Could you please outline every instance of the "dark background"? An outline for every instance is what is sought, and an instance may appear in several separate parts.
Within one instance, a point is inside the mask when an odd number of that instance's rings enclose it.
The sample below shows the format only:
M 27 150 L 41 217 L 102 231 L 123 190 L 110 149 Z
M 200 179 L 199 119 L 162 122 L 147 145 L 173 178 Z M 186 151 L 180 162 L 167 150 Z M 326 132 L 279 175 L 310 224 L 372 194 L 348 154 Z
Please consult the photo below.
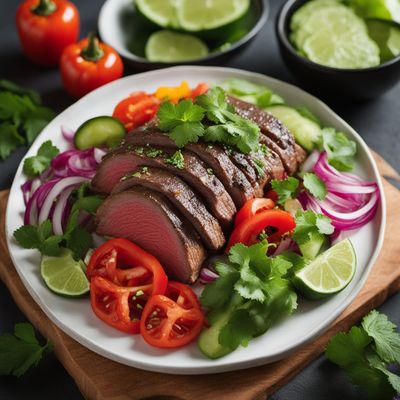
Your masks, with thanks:
M 39 91 L 45 104 L 60 112 L 74 101 L 63 90 L 58 71 L 40 68 L 27 61 L 21 52 L 15 28 L 15 13 L 19 0 L 2 0 L 0 12 L 0 77 L 12 80 L 19 84 Z M 345 104 L 345 99 L 339 98 L 328 104 L 361 134 L 370 147 L 376 150 L 399 171 L 400 167 L 400 159 L 398 155 L 400 151 L 399 137 L 400 123 L 400 84 L 382 97 L 363 104 Z M 75 384 L 53 354 L 46 356 L 38 366 L 19 379 L 12 377 L 0 377 L 0 400 L 53 399 L 83 400 Z M 283 400 L 364 399 L 363 393 L 349 384 L 341 371 L 324 358 L 320 357 L 306 368 L 294 379 L 272 397 L 273 400 Z M 278 52 L 273 23 L 278 9 L 285 0 L 271 0 L 271 12 L 268 22 L 254 41 L 244 51 L 229 62 L 220 65 L 245 69 L 266 74 L 301 86 L 300 82 L 295 82 L 284 65 Z M 4 285 L 0 282 L 0 333 L 13 331 L 14 323 L 27 320 L 16 306 Z M 98 13 L 103 0 L 75 0 L 81 16 L 81 37 L 96 28 Z M 5 162 L 0 162 L 0 190 L 10 187 L 14 174 L 20 160 L 27 149 L 23 148 L 18 150 Z M 400 324 L 400 293 L 386 302 L 380 309 L 390 317 L 395 323 Z M 125 74 L 131 74 L 137 72 L 126 69 Z

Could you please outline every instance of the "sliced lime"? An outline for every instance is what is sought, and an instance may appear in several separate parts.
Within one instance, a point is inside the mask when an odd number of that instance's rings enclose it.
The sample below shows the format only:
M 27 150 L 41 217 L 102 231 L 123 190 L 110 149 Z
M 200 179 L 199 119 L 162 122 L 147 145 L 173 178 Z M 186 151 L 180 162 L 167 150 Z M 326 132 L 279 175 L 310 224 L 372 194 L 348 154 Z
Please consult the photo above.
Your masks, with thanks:
M 304 43 L 303 50 L 308 58 L 313 62 L 330 67 L 348 69 L 367 68 L 379 65 L 380 61 L 379 49 L 376 43 L 370 39 L 368 35 L 362 32 L 346 34 L 334 37 L 331 32 L 326 30 L 315 34 L 308 38 Z
M 43 256 L 41 262 L 41 275 L 49 289 L 50 289 L 56 293 L 67 296 L 81 296 L 89 291 L 89 282 L 84 272 L 85 266 L 82 261 L 76 261 L 74 260 L 70 251 L 65 249 L 60 256 L 55 257 L 49 256 Z
M 350 283 L 354 275 L 356 268 L 356 254 L 350 240 L 345 239 L 332 247 L 313 260 L 313 261 L 295 273 L 293 278 L 293 282 L 296 287 L 306 298 L 317 299 L 340 292 Z
M 147 42 L 145 51 L 147 59 L 154 62 L 161 62 L 170 63 L 194 60 L 205 57 L 208 53 L 208 49 L 205 43 L 198 38 L 192 35 L 174 32 L 167 30 L 161 30 L 152 34 Z
M 179 24 L 184 30 L 196 32 L 214 29 L 227 25 L 237 20 L 241 17 L 248 11 L 250 4 L 250 0 L 179 0 L 178 17 Z
M 400 54 L 400 28 L 393 23 L 384 21 L 375 20 L 367 21 L 368 31 L 370 36 L 377 44 L 380 50 L 380 54 L 381 62 L 385 62 L 390 60 Z
M 153 23 L 162 27 L 166 27 L 179 28 L 179 22 L 178 24 L 177 14 L 178 0 L 135 0 L 136 7 L 137 7 L 140 13 Z
M 340 8 L 345 8 L 345 6 L 339 3 L 338 0 L 320 0 L 318 1 L 311 1 L 307 2 L 294 13 L 291 19 L 290 23 L 290 27 L 292 31 L 294 31 L 301 27 L 306 19 L 312 14 L 317 11 L 321 9 L 325 10 L 331 7 Z

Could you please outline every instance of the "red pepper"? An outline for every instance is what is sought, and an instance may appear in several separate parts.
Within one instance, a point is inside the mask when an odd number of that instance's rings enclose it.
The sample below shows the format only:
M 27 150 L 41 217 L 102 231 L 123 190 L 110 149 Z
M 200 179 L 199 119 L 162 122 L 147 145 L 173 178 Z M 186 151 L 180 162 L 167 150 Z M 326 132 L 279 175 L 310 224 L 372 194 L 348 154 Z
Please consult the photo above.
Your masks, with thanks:
M 269 242 L 273 242 L 277 240 L 285 233 L 289 232 L 295 228 L 296 224 L 292 215 L 285 211 L 276 209 L 272 210 L 267 210 L 256 214 L 240 223 L 234 230 L 227 245 L 226 252 L 228 252 L 232 246 L 238 243 L 242 243 L 249 246 L 257 242 L 260 234 L 264 231 L 266 231 L 267 237 Z
M 271 199 L 263 198 L 253 198 L 255 199 L 248 200 L 242 207 L 237 214 L 235 220 L 235 226 L 237 226 L 245 220 L 260 212 L 267 210 L 273 209 L 275 207 L 275 203 Z
M 53 66 L 58 65 L 63 49 L 70 44 L 75 43 L 79 35 L 79 30 L 80 20 L 78 11 L 72 2 L 64 0 L 26 0 L 19 5 L 16 17 L 16 23 L 19 36 L 24 52 L 31 60 L 40 65 L 47 66 Z
M 82 40 L 65 48 L 61 57 L 60 66 L 61 76 L 66 89 L 73 97 L 80 97 L 97 88 L 103 85 L 120 78 L 123 73 L 123 64 L 121 59 L 117 52 L 111 47 L 99 41 L 95 35 L 91 34 L 88 38 Z

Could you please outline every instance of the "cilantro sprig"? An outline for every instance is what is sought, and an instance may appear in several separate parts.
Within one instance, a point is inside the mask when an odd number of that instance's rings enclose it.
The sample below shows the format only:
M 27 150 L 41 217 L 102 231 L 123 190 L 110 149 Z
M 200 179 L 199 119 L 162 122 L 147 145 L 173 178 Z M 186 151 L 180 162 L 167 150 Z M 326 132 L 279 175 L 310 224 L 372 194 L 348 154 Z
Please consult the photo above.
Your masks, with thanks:
M 329 235 L 333 233 L 334 227 L 332 226 L 330 218 L 322 214 L 317 214 L 310 210 L 305 211 L 298 211 L 295 218 L 296 222 L 296 226 L 294 230 L 293 236 L 293 240 L 299 245 L 304 244 L 311 240 L 314 240 L 322 235 Z
M 279 317 L 292 313 L 297 308 L 297 297 L 288 278 L 293 264 L 284 256 L 269 258 L 267 252 L 269 245 L 264 241 L 249 247 L 242 244 L 238 244 L 232 247 L 229 253 L 229 258 L 227 262 L 218 262 L 215 267 L 220 277 L 205 287 L 200 299 L 203 306 L 210 311 L 208 317 L 211 327 L 202 334 L 215 338 L 215 326 L 219 329 L 216 339 L 218 341 L 217 345 L 224 349 L 223 354 L 233 351 L 240 345 L 246 346 L 251 339 L 266 332 Z
M 45 345 L 41 345 L 37 339 L 32 325 L 28 323 L 17 323 L 14 328 L 14 334 L 3 333 L 0 337 L 0 375 L 12 375 L 19 377 L 25 373 L 30 368 L 37 365 L 45 353 L 51 351 L 54 346 L 48 341 Z
M 82 227 L 78 225 L 78 218 L 80 211 L 84 211 L 90 214 L 94 215 L 103 200 L 102 196 L 87 194 L 87 184 L 83 184 L 76 192 L 74 197 L 73 204 L 64 234 L 62 235 L 53 235 L 52 221 L 46 220 L 38 226 L 30 225 L 23 225 L 14 232 L 14 237 L 21 247 L 28 249 L 37 249 L 41 254 L 52 256 L 59 256 L 63 248 L 67 248 L 72 251 L 76 259 L 81 259 L 93 244 L 92 238 L 89 232 Z
M 167 101 L 161 105 L 157 114 L 159 119 L 159 128 L 167 133 L 175 142 L 178 147 L 183 147 L 188 143 L 195 143 L 201 138 L 208 142 L 218 142 L 227 146 L 234 146 L 244 153 L 257 152 L 259 149 L 259 127 L 250 121 L 237 115 L 232 107 L 228 104 L 224 90 L 219 87 L 215 87 L 197 98 L 195 104 L 190 100 L 184 100 L 175 105 Z
M 386 400 L 393 399 L 394 395 L 400 393 L 400 377 L 391 371 L 391 366 L 396 363 L 398 367 L 400 363 L 400 334 L 396 331 L 396 326 L 384 315 L 373 309 L 362 321 L 361 326 L 355 326 L 347 333 L 341 332 L 331 339 L 326 349 L 325 355 L 331 361 L 344 369 L 350 381 L 366 390 L 372 399 Z
M 299 187 L 299 180 L 293 177 L 289 177 L 283 180 L 273 179 L 271 182 L 271 186 L 273 190 L 277 193 L 278 197 L 278 204 L 284 204 L 287 200 L 295 198 L 298 193 Z
M 48 108 L 42 106 L 40 98 L 36 92 L 23 89 L 9 81 L 1 80 L 0 83 L 0 160 L 5 160 L 16 148 L 25 144 L 31 144 L 40 132 L 49 122 L 54 116 L 54 112 Z
M 60 153 L 59 149 L 53 145 L 51 141 L 49 140 L 43 143 L 38 150 L 36 156 L 29 157 L 25 159 L 23 167 L 23 172 L 30 177 L 33 177 L 40 174 L 47 169 L 50 165 L 52 159 Z

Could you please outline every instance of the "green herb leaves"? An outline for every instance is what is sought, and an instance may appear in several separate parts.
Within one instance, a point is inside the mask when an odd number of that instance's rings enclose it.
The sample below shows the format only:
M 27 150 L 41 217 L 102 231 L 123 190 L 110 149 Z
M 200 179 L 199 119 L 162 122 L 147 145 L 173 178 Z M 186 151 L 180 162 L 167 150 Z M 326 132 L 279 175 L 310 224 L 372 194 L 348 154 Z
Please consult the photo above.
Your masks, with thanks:
M 303 176 L 303 184 L 306 189 L 315 197 L 320 200 L 326 199 L 325 198 L 327 194 L 327 189 L 325 184 L 316 174 L 312 173 L 305 173 Z
M 52 345 L 49 341 L 43 346 L 41 346 L 35 336 L 34 330 L 31 324 L 27 323 L 20 323 L 15 325 L 14 331 L 14 335 L 8 334 L 2 334 L 0 337 L 0 375 L 12 375 L 19 377 L 27 371 L 31 367 L 36 365 L 41 359 L 44 353 L 52 349 Z
M 164 131 L 169 133 L 170 137 L 174 140 L 178 147 L 182 147 L 189 143 L 195 143 L 201 138 L 209 142 L 218 142 L 230 146 L 235 146 L 242 152 L 246 154 L 259 149 L 259 130 L 258 126 L 248 120 L 237 115 L 227 102 L 225 93 L 221 88 L 217 87 L 210 90 L 205 94 L 198 97 L 195 104 L 190 100 L 184 100 L 176 105 L 168 102 L 162 104 L 158 112 L 159 121 L 159 128 Z
M 4 160 L 18 147 L 24 144 L 31 144 L 38 134 L 48 123 L 54 117 L 54 113 L 49 109 L 41 106 L 39 96 L 34 92 L 24 90 L 11 82 L 2 80 L 0 83 L 0 159 Z
M 330 218 L 322 214 L 315 214 L 312 210 L 308 210 L 303 212 L 299 211 L 296 216 L 296 227 L 293 234 L 293 239 L 298 245 L 304 244 L 310 240 L 313 240 L 316 236 L 321 235 L 328 235 L 333 234 L 334 228 L 331 224 Z
M 165 162 L 174 166 L 178 169 L 184 169 L 185 165 L 185 162 L 184 157 L 181 151 L 179 150 L 178 149 L 175 153 L 165 159 Z
M 242 244 L 237 244 L 230 249 L 228 262 L 217 262 L 216 269 L 220 277 L 206 286 L 200 298 L 202 305 L 210 310 L 209 319 L 211 327 L 203 333 L 200 342 L 207 341 L 207 334 L 216 341 L 215 348 L 223 348 L 223 354 L 234 350 L 240 345 L 246 345 L 253 338 L 265 332 L 275 321 L 278 317 L 292 312 L 297 306 L 296 296 L 287 277 L 293 265 L 290 261 L 282 256 L 271 258 L 267 257 L 268 243 L 264 241 L 249 247 Z M 213 357 L 206 349 L 202 349 L 206 355 Z M 218 329 L 217 336 L 214 332 Z
M 281 180 L 273 179 L 271 182 L 272 189 L 277 193 L 278 197 L 278 204 L 283 204 L 289 199 L 295 198 L 299 187 L 299 180 L 293 177 L 289 177 L 285 180 Z
M 23 172 L 30 177 L 33 177 L 40 174 L 47 169 L 50 165 L 52 159 L 59 154 L 59 149 L 53 145 L 49 139 L 41 145 L 38 151 L 36 156 L 33 156 L 25 159 L 23 167 Z
M 348 139 L 344 133 L 338 132 L 332 128 L 326 128 L 322 130 L 323 148 L 327 153 L 329 163 L 339 171 L 351 171 L 353 167 L 353 159 L 356 152 L 356 143 L 353 141 Z
M 328 344 L 325 354 L 327 358 L 344 369 L 352 383 L 365 389 L 369 394 L 371 398 L 381 400 L 392 399 L 395 394 L 400 392 L 400 377 L 392 372 L 388 368 L 388 364 L 393 363 L 400 364 L 400 335 L 396 330 L 396 326 L 384 315 L 374 310 L 365 317 L 361 323 L 361 327 L 354 327 L 347 333 L 338 333 Z

